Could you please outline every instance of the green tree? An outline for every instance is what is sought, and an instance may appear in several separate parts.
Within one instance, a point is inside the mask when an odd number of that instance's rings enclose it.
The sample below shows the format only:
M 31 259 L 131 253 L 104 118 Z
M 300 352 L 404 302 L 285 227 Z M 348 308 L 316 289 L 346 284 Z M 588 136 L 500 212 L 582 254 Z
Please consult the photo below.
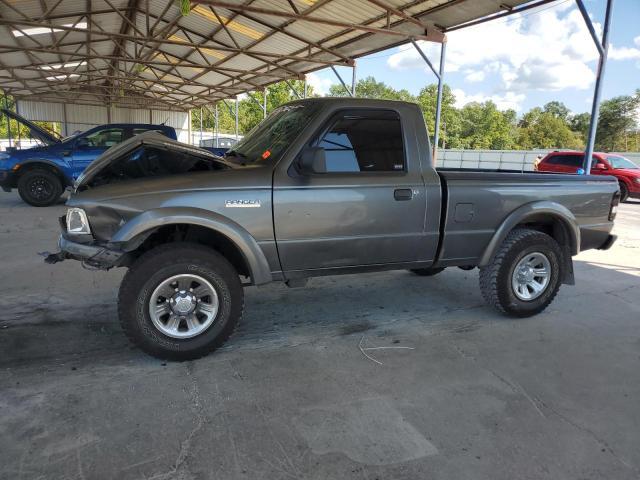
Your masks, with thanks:
M 546 108 L 551 104 L 547 104 L 544 109 L 537 107 L 532 109 L 523 116 L 519 123 L 517 143 L 520 149 L 549 148 L 582 148 L 582 143 L 578 134 L 572 131 L 566 119 L 568 112 L 561 114 Z M 561 104 L 558 102 L 552 102 L 550 103 Z
M 500 111 L 492 100 L 481 103 L 473 102 L 466 105 L 461 109 L 460 147 L 474 149 L 510 149 L 518 147 L 515 141 L 516 133 L 516 114 L 514 110 Z
M 548 113 L 566 122 L 568 121 L 570 115 L 570 111 L 562 102 L 558 101 L 551 101 L 544 105 L 543 112 Z
M 585 112 L 571 116 L 568 123 L 571 130 L 578 135 L 582 143 L 586 145 L 586 138 L 587 138 L 591 115 L 589 113 Z
M 633 135 L 638 128 L 638 122 L 637 117 L 640 106 L 640 88 L 632 95 L 620 96 L 601 102 L 596 141 L 596 150 L 608 151 L 625 150 L 629 147 L 627 139 L 630 133 Z
M 449 86 L 446 84 L 443 86 L 440 137 L 441 141 L 440 145 L 449 148 L 461 148 L 460 136 L 461 130 L 461 119 L 460 112 L 455 106 L 455 98 Z M 430 84 L 422 89 L 417 97 L 417 101 L 421 108 L 430 137 L 433 143 L 435 125 L 437 92 L 437 84 Z
M 377 82 L 373 76 L 367 77 L 356 82 L 356 97 L 363 98 L 411 101 L 415 102 L 415 97 L 409 93 L 406 89 L 400 90 L 396 90 L 382 82 Z M 329 96 L 334 96 L 341 97 L 350 96 L 341 84 L 335 84 L 330 87 Z
M 246 97 L 239 101 L 239 134 L 244 135 L 262 121 L 264 116 L 262 107 L 263 97 L 263 92 L 249 92 Z M 278 82 L 267 87 L 267 114 L 281 105 L 294 100 L 298 98 L 286 82 Z M 218 102 L 218 110 L 219 132 L 227 134 L 235 134 L 235 99 L 230 99 Z M 214 106 L 203 107 L 203 130 L 212 131 L 215 127 L 215 116 L 213 112 Z M 192 131 L 199 131 L 200 125 L 200 109 L 193 109 L 192 114 Z M 289 81 L 301 97 L 303 94 L 304 82 L 299 80 Z M 307 96 L 313 96 L 313 88 L 308 84 L 307 89 Z
M 18 138 L 23 139 L 29 139 L 31 136 L 28 128 L 14 120 L 11 119 L 9 123 L 7 121 L 7 116 L 3 114 L 0 114 L 0 138 L 7 139 L 11 136 L 12 140 L 16 141 Z M 16 110 L 15 99 L 11 96 L 0 92 L 0 108 L 9 110 L 15 112 Z M 60 135 L 61 131 L 61 124 L 56 122 L 33 121 L 34 123 L 51 132 L 55 135 Z

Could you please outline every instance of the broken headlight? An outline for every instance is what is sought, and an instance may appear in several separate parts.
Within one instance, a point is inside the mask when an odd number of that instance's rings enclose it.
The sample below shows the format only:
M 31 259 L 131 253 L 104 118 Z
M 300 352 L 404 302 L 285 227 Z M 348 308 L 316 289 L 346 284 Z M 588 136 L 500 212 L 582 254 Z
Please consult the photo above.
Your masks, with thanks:
M 67 210 L 66 218 L 66 222 L 67 232 L 73 234 L 91 234 L 91 230 L 86 214 L 84 210 L 79 208 L 71 208 Z

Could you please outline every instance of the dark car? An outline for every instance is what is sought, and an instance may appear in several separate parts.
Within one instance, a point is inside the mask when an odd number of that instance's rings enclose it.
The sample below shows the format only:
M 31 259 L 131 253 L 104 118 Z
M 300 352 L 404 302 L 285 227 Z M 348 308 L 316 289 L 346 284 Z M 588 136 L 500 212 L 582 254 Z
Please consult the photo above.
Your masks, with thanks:
M 2 114 L 7 115 L 29 128 L 31 136 L 39 142 L 41 146 L 22 150 L 12 149 L 6 152 L 0 152 L 0 186 L 7 192 L 16 187 L 22 199 L 28 204 L 40 207 L 52 205 L 56 202 L 66 187 L 71 185 L 90 163 L 112 146 L 143 132 L 156 131 L 172 139 L 177 139 L 174 128 L 164 125 L 122 123 L 101 125 L 64 139 L 58 137 L 39 126 L 8 110 L 2 110 Z

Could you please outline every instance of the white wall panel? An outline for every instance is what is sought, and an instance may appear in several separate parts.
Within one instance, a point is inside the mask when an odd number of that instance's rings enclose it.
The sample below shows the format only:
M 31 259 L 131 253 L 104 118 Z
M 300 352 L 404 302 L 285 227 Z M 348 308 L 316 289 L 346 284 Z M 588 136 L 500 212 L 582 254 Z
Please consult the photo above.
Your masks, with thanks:
M 108 118 L 107 107 L 100 106 L 78 105 L 66 104 L 67 122 L 77 124 L 83 124 L 88 126 L 95 126 L 108 123 Z
M 56 103 L 35 102 L 29 101 L 19 100 L 17 106 L 18 113 L 28 119 L 32 120 L 56 122 L 62 122 L 64 117 L 64 108 L 62 104 Z

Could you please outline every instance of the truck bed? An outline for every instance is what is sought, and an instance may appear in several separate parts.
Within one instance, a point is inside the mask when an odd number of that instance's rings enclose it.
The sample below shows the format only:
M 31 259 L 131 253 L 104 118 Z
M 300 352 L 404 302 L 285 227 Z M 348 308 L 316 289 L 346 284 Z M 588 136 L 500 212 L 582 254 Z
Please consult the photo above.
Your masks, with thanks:
M 441 237 L 438 255 L 438 265 L 477 265 L 498 228 L 514 210 L 525 207 L 530 203 L 544 201 L 555 202 L 565 207 L 578 224 L 580 232 L 579 249 L 597 248 L 605 242 L 613 222 L 608 219 L 613 196 L 618 190 L 618 181 L 613 177 L 605 176 L 553 174 L 545 173 L 524 173 L 517 171 L 454 169 L 441 168 L 437 170 L 441 181 L 443 202 L 441 222 Z

